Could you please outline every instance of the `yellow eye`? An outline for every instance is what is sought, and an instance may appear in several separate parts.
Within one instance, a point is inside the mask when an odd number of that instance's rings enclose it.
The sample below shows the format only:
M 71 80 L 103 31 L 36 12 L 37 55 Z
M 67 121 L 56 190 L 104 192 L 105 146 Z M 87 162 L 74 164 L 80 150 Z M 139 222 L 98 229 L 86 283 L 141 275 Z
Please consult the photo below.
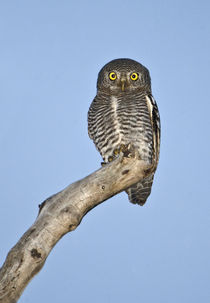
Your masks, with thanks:
M 140 76 L 136 73 L 132 73 L 130 76 L 131 80 L 136 81 L 139 77 Z
M 117 76 L 115 72 L 111 72 L 109 75 L 110 80 L 114 81 L 115 79 L 116 81 Z

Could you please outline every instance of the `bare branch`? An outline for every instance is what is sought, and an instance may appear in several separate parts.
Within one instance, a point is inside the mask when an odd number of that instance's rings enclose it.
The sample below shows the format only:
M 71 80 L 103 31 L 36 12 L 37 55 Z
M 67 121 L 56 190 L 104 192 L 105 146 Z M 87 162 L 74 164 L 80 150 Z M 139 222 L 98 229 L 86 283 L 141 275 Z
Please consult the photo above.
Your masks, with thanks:
M 63 236 L 77 227 L 87 212 L 102 202 L 114 195 L 124 190 L 133 184 L 144 178 L 149 172 L 151 167 L 147 165 L 144 161 L 138 159 L 136 154 L 129 158 L 122 155 L 114 161 L 83 179 L 72 184 L 63 190 L 44 201 L 40 207 L 40 212 L 35 222 L 21 238 L 16 245 L 12 248 L 8 254 L 4 264 L 0 270 L 0 303 L 13 303 L 17 301 L 26 286 L 35 274 L 39 272 L 43 266 L 47 257 L 54 246 L 59 240 Z

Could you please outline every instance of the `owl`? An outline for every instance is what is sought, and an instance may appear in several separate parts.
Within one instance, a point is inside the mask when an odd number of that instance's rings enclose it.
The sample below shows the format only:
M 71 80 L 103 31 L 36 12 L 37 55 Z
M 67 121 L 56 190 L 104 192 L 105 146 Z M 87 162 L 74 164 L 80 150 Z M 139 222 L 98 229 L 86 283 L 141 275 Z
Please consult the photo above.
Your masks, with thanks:
M 150 75 L 148 69 L 141 64 L 132 59 L 116 59 L 106 64 L 100 71 L 98 75 L 97 86 L 97 93 L 89 108 L 88 115 L 88 132 L 90 137 L 103 158 L 105 164 L 116 158 L 121 147 L 131 144 L 136 148 L 139 154 L 140 158 L 148 164 L 152 164 L 154 167 L 153 173 L 141 181 L 126 189 L 130 201 L 135 204 L 143 205 L 146 201 L 151 192 L 154 175 L 159 160 L 160 138 L 160 119 L 157 105 L 152 95 Z

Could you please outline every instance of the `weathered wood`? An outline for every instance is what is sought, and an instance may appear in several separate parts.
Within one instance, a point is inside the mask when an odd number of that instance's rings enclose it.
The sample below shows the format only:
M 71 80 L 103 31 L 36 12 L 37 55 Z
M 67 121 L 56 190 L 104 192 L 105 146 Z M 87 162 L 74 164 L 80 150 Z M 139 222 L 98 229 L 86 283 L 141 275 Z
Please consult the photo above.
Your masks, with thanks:
M 114 195 L 126 189 L 131 185 L 144 178 L 147 174 L 150 168 L 144 161 L 138 159 L 137 154 L 130 157 L 126 157 L 121 155 L 116 160 L 81 180 L 77 181 L 58 193 L 47 199 L 40 207 L 40 212 L 35 222 L 21 238 L 16 245 L 12 248 L 8 254 L 4 264 L 0 270 L 0 303 L 16 303 L 24 289 L 34 275 L 40 271 L 44 264 L 47 257 L 54 246 L 59 240 L 63 236 L 77 227 L 86 213 L 99 204 Z

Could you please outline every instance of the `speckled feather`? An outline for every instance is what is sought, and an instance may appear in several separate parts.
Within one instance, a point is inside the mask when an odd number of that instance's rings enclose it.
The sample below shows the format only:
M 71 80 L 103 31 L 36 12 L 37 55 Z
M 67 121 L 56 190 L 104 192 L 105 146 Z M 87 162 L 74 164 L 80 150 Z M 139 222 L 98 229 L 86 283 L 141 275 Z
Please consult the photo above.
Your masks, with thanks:
M 149 73 L 147 69 L 137 62 L 129 59 L 117 59 L 109 63 L 100 71 L 97 84 L 97 94 L 90 107 L 88 114 L 88 130 L 90 138 L 94 141 L 96 147 L 102 156 L 105 162 L 108 162 L 108 158 L 113 155 L 114 150 L 122 144 L 126 144 L 130 143 L 135 146 L 138 150 L 141 158 L 150 164 L 155 163 L 155 169 L 158 162 L 160 138 L 160 126 L 158 108 L 151 94 L 151 90 Z M 136 203 L 142 205 L 144 204 L 151 191 L 154 174 L 140 182 L 135 184 L 126 190 L 132 203 Z M 109 83 L 107 76 L 111 71 L 119 72 L 123 74 L 127 74 L 136 71 L 141 74 L 141 78 L 135 87 L 126 79 L 128 88 L 124 91 L 119 91 L 117 84 L 113 85 L 113 81 Z

